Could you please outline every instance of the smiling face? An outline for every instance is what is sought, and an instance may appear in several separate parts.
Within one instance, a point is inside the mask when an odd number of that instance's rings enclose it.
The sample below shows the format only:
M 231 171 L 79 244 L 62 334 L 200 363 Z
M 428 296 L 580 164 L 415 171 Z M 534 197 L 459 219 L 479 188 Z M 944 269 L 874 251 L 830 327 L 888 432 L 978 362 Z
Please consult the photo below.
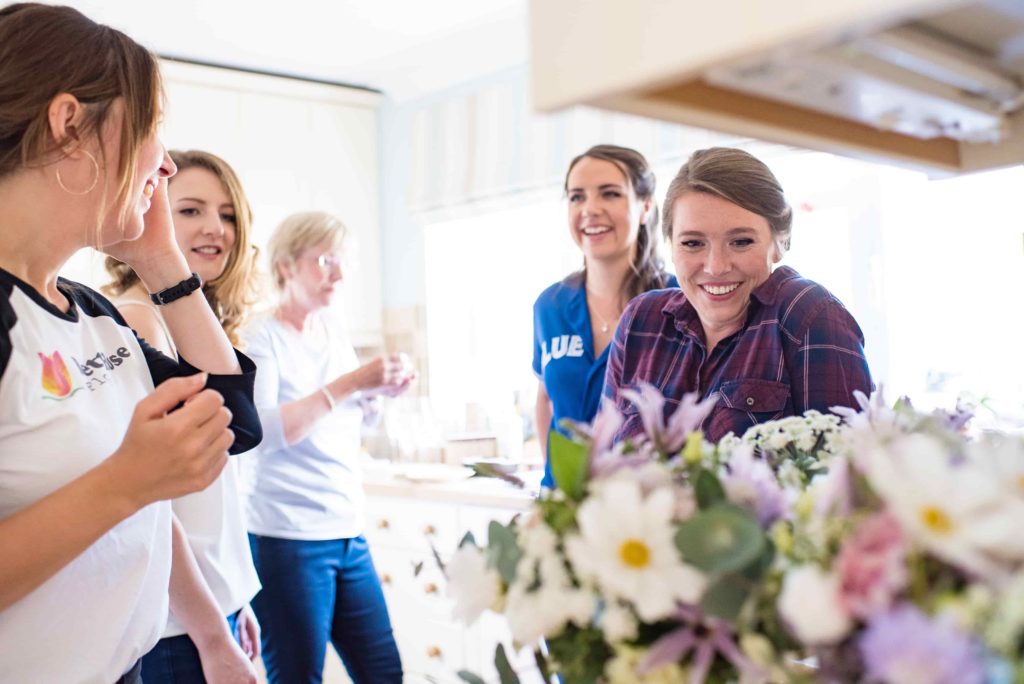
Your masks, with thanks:
M 672 209 L 672 256 L 678 280 L 688 300 L 696 309 L 711 347 L 713 343 L 731 334 L 742 327 L 752 291 L 768 279 L 773 266 L 780 258 L 768 221 L 763 217 L 717 196 L 701 192 L 688 192 L 677 199 Z
M 135 170 L 131 173 L 126 212 L 121 214 L 117 196 L 118 174 L 116 169 L 120 155 L 122 126 L 124 121 L 123 102 L 114 102 L 111 113 L 104 124 L 101 139 L 103 159 L 107 168 L 105 175 L 105 195 L 102 201 L 107 210 L 107 217 L 104 223 L 103 232 L 99 237 L 99 245 L 113 244 L 125 240 L 133 240 L 141 236 L 144 228 L 144 216 L 150 207 L 151 199 L 160 179 L 172 177 L 177 171 L 155 129 L 149 133 L 138 148 Z
M 624 172 L 612 162 L 591 157 L 583 157 L 571 168 L 567 179 L 568 217 L 570 232 L 573 240 L 579 246 L 587 260 L 630 258 L 635 247 L 640 223 L 650 208 L 650 201 L 643 201 L 637 198 Z
M 180 172 L 169 185 L 169 195 L 176 239 L 192 270 L 200 275 L 204 283 L 212 282 L 223 273 L 236 241 L 236 217 L 235 208 L 223 184 L 215 174 L 205 168 L 191 167 Z

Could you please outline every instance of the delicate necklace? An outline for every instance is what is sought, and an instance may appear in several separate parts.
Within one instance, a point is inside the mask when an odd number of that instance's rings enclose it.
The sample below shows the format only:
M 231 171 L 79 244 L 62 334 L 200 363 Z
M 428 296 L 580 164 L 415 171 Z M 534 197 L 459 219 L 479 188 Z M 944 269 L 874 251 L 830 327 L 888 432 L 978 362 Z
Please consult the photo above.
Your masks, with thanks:
M 591 313 L 596 316 L 600 324 L 600 331 L 603 333 L 608 333 L 611 328 L 610 324 L 604 318 L 597 309 L 596 302 L 590 307 Z M 591 301 L 592 292 L 588 289 L 587 291 L 588 301 Z M 621 313 L 620 309 L 617 316 L 616 314 L 616 321 Z

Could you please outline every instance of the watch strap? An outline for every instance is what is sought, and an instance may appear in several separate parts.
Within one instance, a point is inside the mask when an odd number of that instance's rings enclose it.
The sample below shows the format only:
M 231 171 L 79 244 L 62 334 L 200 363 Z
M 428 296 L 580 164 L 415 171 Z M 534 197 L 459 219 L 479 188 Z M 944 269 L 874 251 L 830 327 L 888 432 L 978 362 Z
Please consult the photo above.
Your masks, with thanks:
M 170 287 L 155 293 L 151 293 L 150 297 L 154 304 L 159 305 L 163 305 L 168 304 L 190 294 L 199 289 L 202 285 L 202 281 L 197 273 L 193 272 L 190 277 Z

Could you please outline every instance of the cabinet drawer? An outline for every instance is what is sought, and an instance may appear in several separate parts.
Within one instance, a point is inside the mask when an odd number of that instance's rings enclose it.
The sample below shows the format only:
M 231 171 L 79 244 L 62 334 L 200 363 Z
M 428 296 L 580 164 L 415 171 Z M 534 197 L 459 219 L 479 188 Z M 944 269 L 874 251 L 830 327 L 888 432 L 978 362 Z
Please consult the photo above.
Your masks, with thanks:
M 383 548 L 374 552 L 375 563 L 393 620 L 411 618 L 429 618 L 448 622 L 452 619 L 453 602 L 446 597 L 446 580 L 432 555 L 420 552 L 409 552 Z
M 369 542 L 375 546 L 409 550 L 429 551 L 432 544 L 437 549 L 454 549 L 461 535 L 458 525 L 458 515 L 454 506 L 432 502 L 423 502 L 387 497 L 373 497 L 367 501 L 367 526 L 366 535 Z
M 428 681 L 428 677 L 440 682 L 458 682 L 457 672 L 465 667 L 464 629 L 454 623 L 434 620 L 408 618 L 395 625 L 395 632 L 404 669 L 407 675 L 406 681 L 417 681 L 417 677 Z

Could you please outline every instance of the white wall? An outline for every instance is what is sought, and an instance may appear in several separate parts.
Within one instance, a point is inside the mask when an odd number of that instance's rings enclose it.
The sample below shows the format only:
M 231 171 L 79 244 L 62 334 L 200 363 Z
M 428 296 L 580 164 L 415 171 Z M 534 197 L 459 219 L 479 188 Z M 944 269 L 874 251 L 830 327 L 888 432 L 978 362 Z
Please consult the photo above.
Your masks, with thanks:
M 202 149 L 223 157 L 238 173 L 255 212 L 253 241 L 262 248 L 276 225 L 286 216 L 296 211 L 323 210 L 339 216 L 357 236 L 357 269 L 347 275 L 339 310 L 357 346 L 379 346 L 383 339 L 379 193 L 378 94 L 368 91 L 164 60 L 162 65 L 168 101 L 161 136 L 168 149 Z M 100 257 L 84 249 L 64 271 L 67 276 L 93 284 L 105 282 Z

